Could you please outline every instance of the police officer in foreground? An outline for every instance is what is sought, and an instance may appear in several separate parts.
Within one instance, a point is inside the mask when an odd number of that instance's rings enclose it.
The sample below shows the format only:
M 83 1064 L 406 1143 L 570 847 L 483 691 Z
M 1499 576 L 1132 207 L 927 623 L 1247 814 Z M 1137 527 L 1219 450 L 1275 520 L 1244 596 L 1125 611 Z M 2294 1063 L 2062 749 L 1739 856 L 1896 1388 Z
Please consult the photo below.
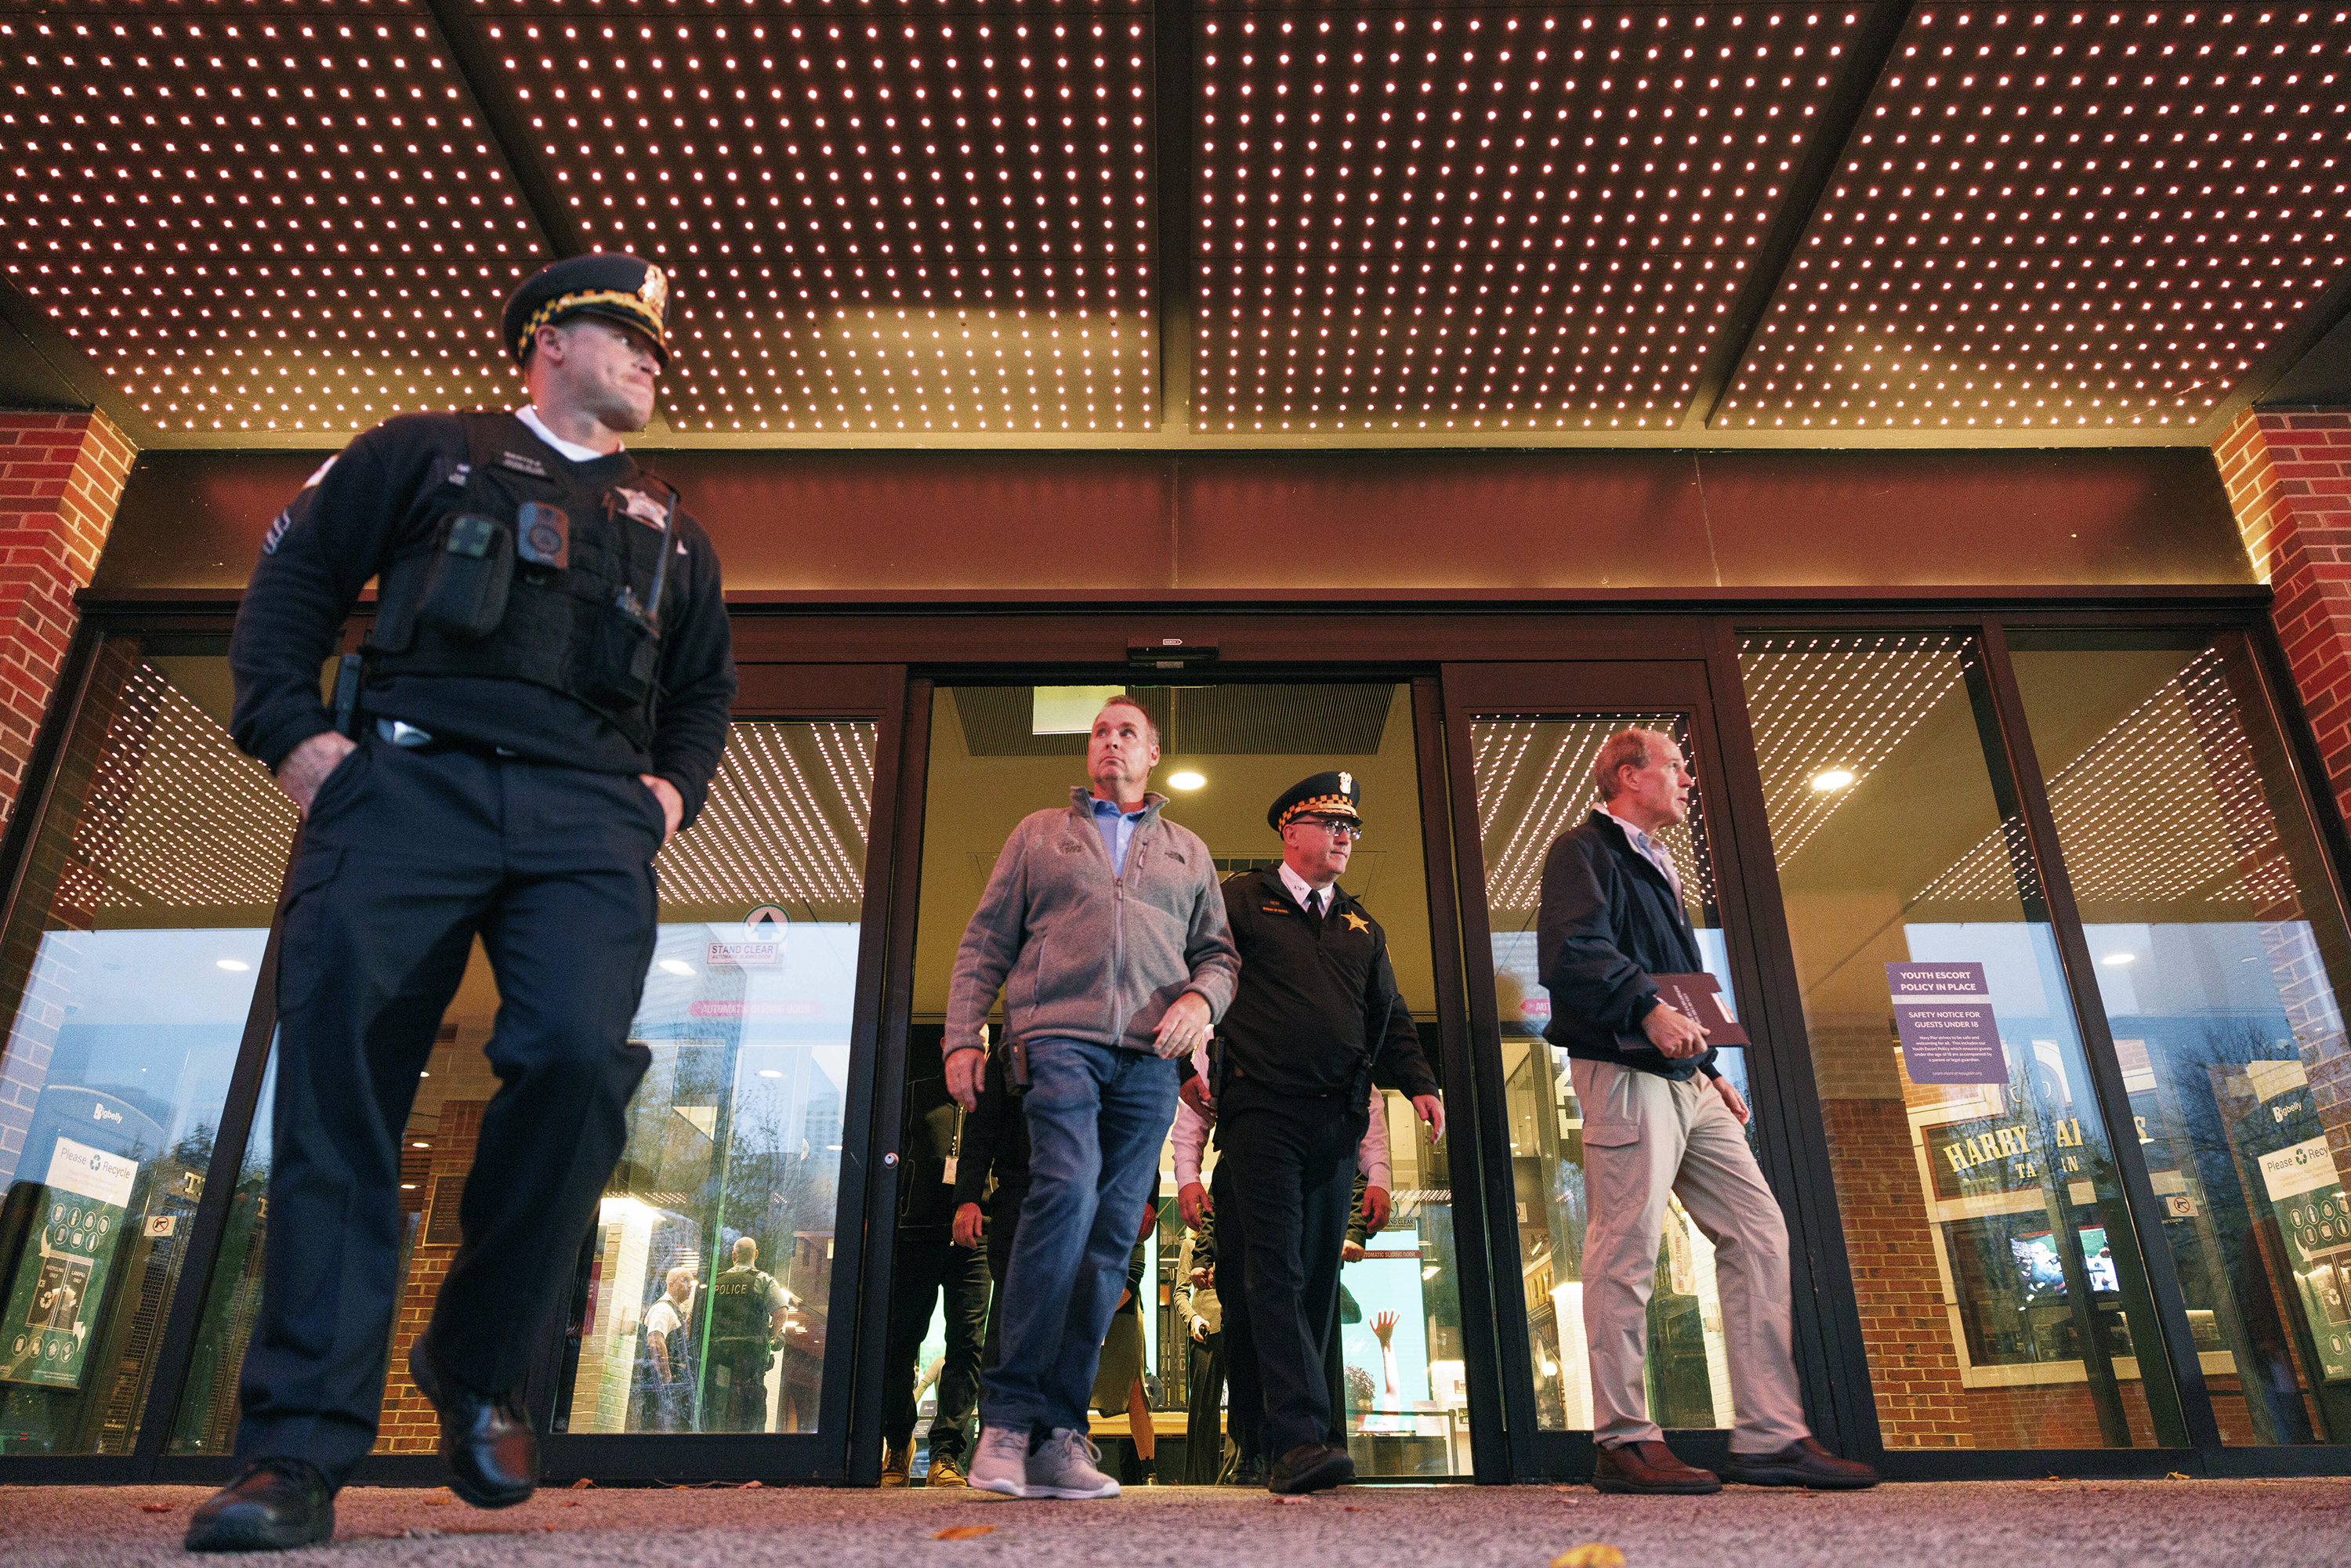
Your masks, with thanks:
M 1234 1001 L 1219 1025 L 1218 1083 L 1205 1093 L 1188 1059 L 1182 1094 L 1206 1115 L 1213 1109 L 1221 1156 L 1216 1218 L 1232 1384 L 1244 1392 L 1250 1382 L 1240 1358 L 1254 1355 L 1270 1491 L 1304 1493 L 1351 1481 L 1355 1468 L 1344 1447 L 1330 1440 L 1335 1427 L 1325 1362 L 1339 1305 L 1339 1271 L 1373 1084 L 1406 1093 L 1435 1140 L 1443 1135 L 1444 1113 L 1437 1084 L 1395 980 L 1384 931 L 1338 883 L 1362 830 L 1359 787 L 1351 773 L 1327 772 L 1304 779 L 1276 800 L 1267 818 L 1283 840 L 1280 867 L 1234 874 L 1222 886 L 1241 969 Z M 1207 1205 L 1196 1182 L 1178 1193 L 1186 1223 L 1196 1224 Z M 1385 1189 L 1367 1188 L 1369 1229 L 1387 1219 Z
M 374 1444 L 398 1277 L 400 1135 L 444 1010 L 480 937 L 502 998 L 486 1051 L 503 1084 L 486 1109 L 460 1211 L 464 1243 L 409 1361 L 415 1384 L 436 1408 L 453 1490 L 476 1507 L 508 1507 L 532 1494 L 538 1451 L 518 1390 L 625 1139 L 624 1110 L 650 1059 L 627 1035 L 657 935 L 653 857 L 697 812 L 723 747 L 736 678 L 716 556 L 672 490 L 638 470 L 621 441 L 648 423 L 665 347 L 666 280 L 659 268 L 625 255 L 590 255 L 554 264 L 526 282 L 505 308 L 504 340 L 522 368 L 529 402 L 515 413 L 399 416 L 362 434 L 318 472 L 269 528 L 234 630 L 235 740 L 270 768 L 305 818 L 283 912 L 268 1238 L 262 1307 L 242 1366 L 238 1478 L 197 1510 L 185 1541 L 191 1550 L 278 1550 L 329 1539 L 334 1494 Z M 362 585 L 381 579 L 366 659 L 347 659 L 325 704 L 319 676 Z

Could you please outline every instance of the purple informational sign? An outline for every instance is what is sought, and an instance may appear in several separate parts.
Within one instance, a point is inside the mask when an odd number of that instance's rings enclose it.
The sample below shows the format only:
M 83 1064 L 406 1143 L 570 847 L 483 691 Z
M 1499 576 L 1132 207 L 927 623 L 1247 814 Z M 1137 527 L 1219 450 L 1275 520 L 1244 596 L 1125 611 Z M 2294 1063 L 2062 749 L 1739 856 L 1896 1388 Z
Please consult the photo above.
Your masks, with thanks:
M 1922 1084 L 1998 1084 L 2009 1082 L 2009 1071 L 1998 1032 L 1983 963 L 1894 962 L 1886 965 L 1906 1070 L 1912 1082 Z

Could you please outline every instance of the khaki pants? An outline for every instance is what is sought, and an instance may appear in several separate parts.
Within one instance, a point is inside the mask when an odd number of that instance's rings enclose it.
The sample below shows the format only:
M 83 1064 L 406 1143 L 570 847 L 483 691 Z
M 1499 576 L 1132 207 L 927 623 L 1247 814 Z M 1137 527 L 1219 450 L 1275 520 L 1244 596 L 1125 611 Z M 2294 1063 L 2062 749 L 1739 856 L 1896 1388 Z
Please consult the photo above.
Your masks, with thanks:
M 1595 1441 L 1606 1447 L 1663 1438 L 1648 1414 L 1644 1376 L 1649 1303 L 1669 1192 L 1713 1244 L 1736 1424 L 1729 1447 L 1740 1455 L 1774 1452 L 1809 1435 L 1792 1362 L 1788 1242 L 1784 1219 L 1746 1143 L 1742 1127 L 1702 1074 L 1680 1082 L 1612 1063 L 1573 1060 L 1570 1074 L 1583 1111 L 1587 1226 L 1583 1253 L 1583 1313 L 1593 1390 Z

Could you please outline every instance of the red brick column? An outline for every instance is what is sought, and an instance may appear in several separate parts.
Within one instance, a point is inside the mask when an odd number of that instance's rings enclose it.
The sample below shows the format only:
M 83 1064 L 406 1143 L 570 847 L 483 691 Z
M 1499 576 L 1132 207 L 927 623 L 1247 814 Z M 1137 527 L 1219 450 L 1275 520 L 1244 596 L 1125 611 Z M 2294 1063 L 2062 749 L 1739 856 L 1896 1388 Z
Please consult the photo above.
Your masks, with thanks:
M 131 443 L 101 413 L 0 413 L 0 819 L 12 810 L 33 738 L 53 693 L 76 622 L 73 594 L 90 581 L 134 455 Z
M 2351 813 L 2351 411 L 2291 413 L 2250 411 L 2236 421 L 2214 451 L 2255 570 L 2274 591 L 2273 616 L 2338 802 Z M 2351 1169 L 2351 1051 L 2346 1051 L 2335 998 L 2288 987 L 2286 993 L 2317 1108 L 2339 1169 Z

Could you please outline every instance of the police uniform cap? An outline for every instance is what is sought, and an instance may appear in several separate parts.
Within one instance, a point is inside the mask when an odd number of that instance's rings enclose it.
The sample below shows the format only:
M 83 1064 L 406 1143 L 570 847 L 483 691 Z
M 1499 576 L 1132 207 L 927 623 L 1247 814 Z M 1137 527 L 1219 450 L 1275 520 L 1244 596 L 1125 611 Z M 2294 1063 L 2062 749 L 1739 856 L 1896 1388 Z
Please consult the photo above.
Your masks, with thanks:
M 1299 815 L 1310 812 L 1361 821 L 1359 805 L 1361 793 L 1359 782 L 1351 772 L 1331 771 L 1315 774 L 1292 786 L 1273 803 L 1268 813 L 1269 824 L 1278 831 Z
M 664 367 L 670 359 L 665 336 L 668 279 L 662 267 L 634 256 L 617 253 L 592 253 L 551 263 L 523 283 L 506 304 L 501 334 L 508 352 L 519 364 L 539 327 L 552 325 L 581 314 L 597 316 L 643 331 L 651 339 L 657 358 Z

